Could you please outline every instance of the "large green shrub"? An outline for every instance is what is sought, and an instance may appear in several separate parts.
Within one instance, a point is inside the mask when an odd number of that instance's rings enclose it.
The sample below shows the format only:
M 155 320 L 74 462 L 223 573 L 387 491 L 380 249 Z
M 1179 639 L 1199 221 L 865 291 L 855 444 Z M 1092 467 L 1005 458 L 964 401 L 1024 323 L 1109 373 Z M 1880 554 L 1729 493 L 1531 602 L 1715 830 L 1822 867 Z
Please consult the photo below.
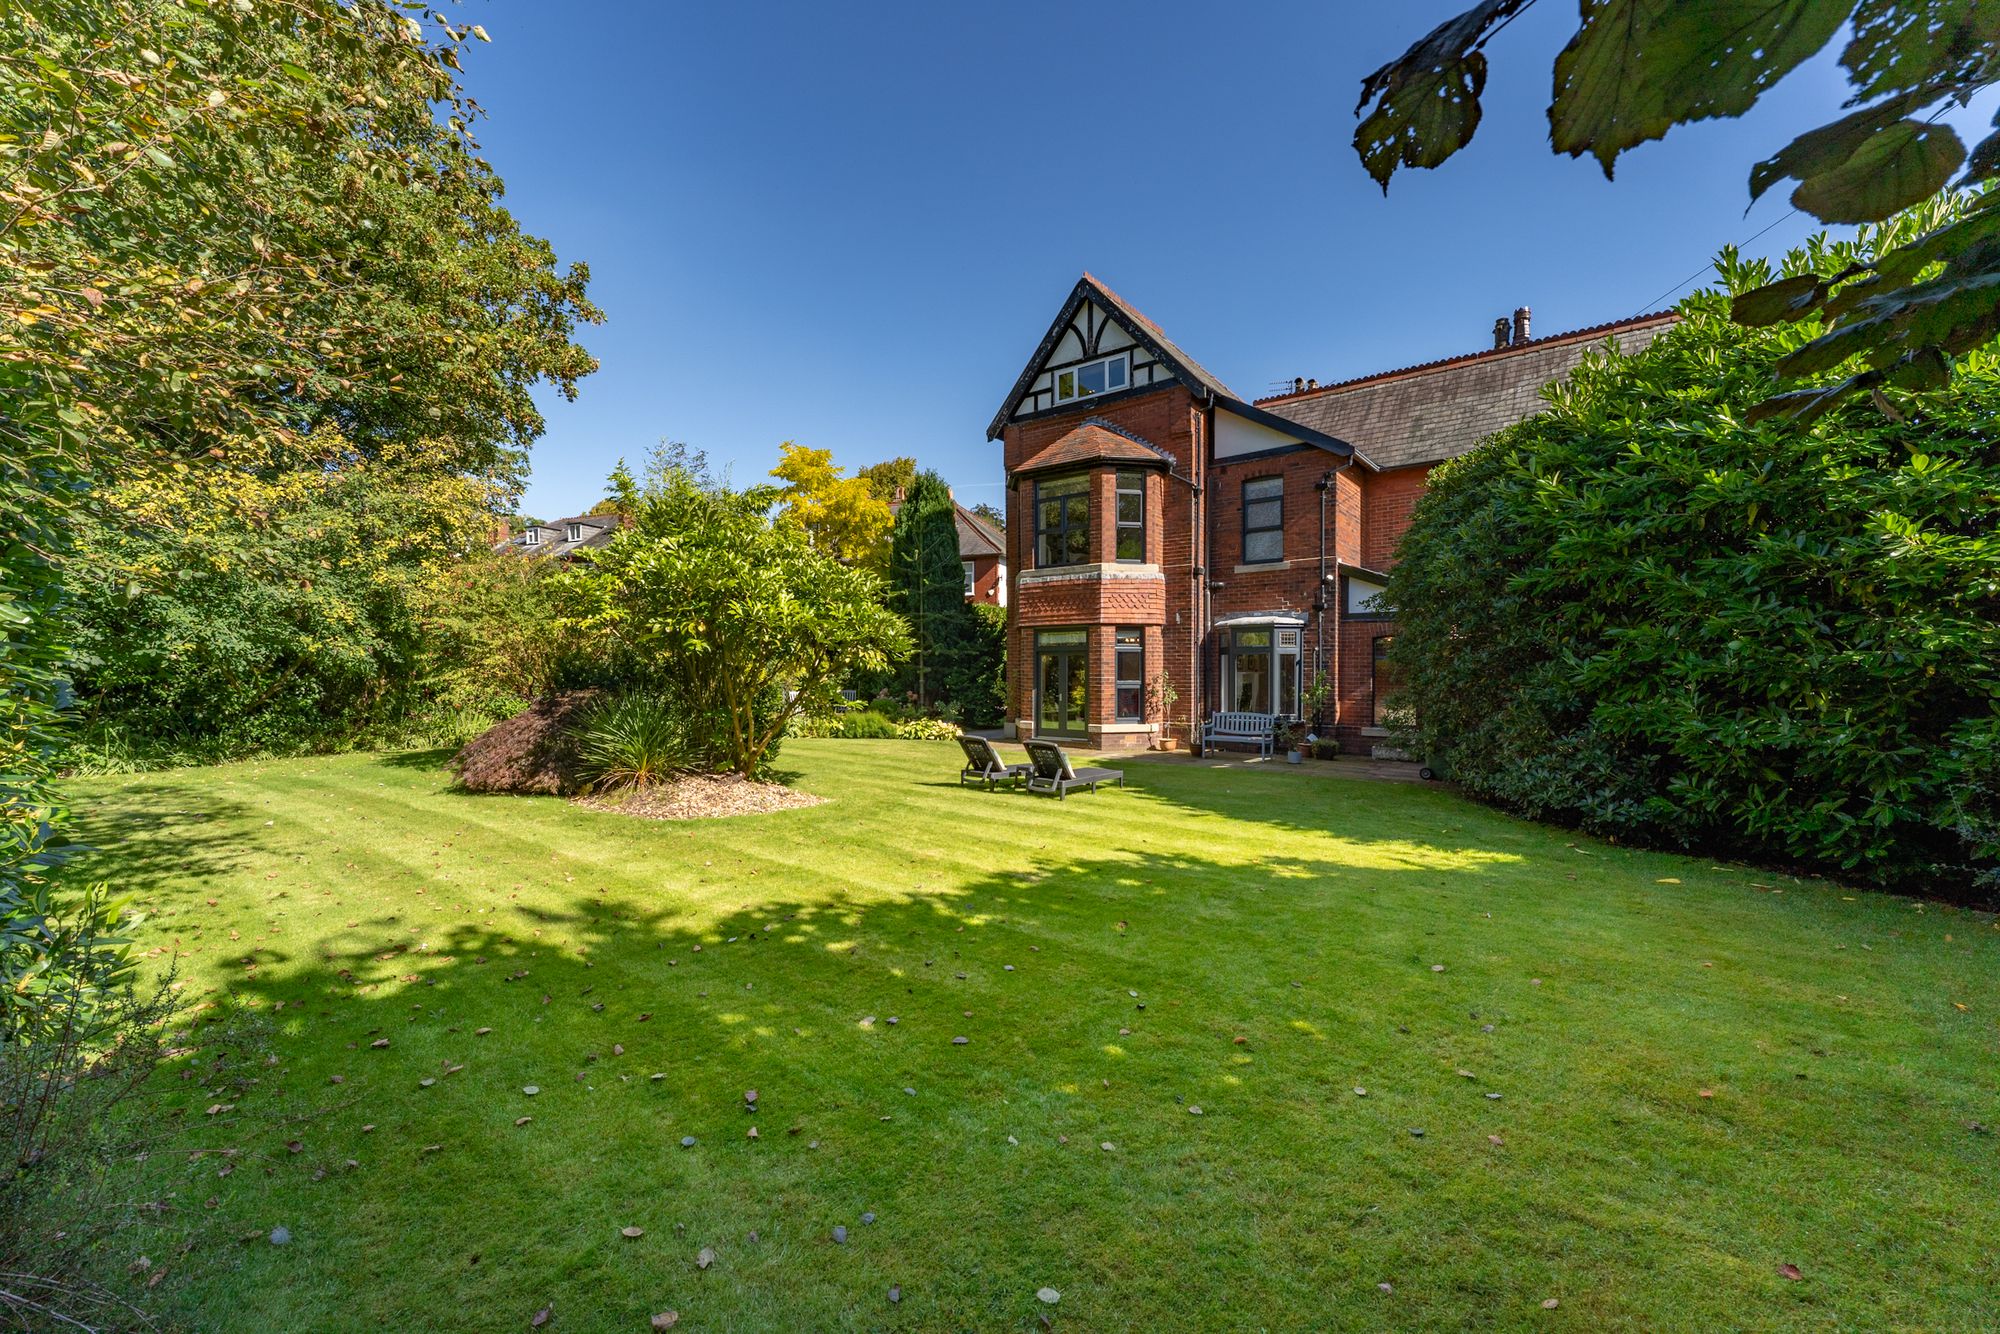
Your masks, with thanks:
M 899 736 L 899 724 L 872 709 L 852 710 L 838 719 L 837 736 L 847 739 L 892 739 Z
M 1770 393 L 1772 363 L 1818 331 L 1815 325 L 1751 331 L 1729 323 L 1726 296 L 1705 292 L 1682 305 L 1685 321 L 1637 356 L 1593 359 L 1550 396 L 1550 408 L 1435 472 L 1406 537 L 1387 593 L 1401 621 L 1394 649 L 1415 719 L 1409 741 L 1473 793 L 1530 814 L 1637 840 L 1816 866 L 1891 885 L 1986 892 L 2000 861 L 2000 499 L 2000 367 L 1990 355 L 1966 357 L 1948 390 L 1886 405 L 1847 405 L 1811 429 L 1746 425 L 1745 411 Z M 1770 274 L 1724 256 L 1730 286 L 1752 286 Z M 1839 255 L 1794 256 L 1790 268 L 1837 263 Z
M 561 575 L 571 626 L 620 679 L 657 690 L 687 729 L 687 749 L 701 766 L 755 776 L 766 773 L 789 723 L 798 715 L 833 708 L 840 682 L 856 668 L 880 667 L 900 654 L 908 643 L 904 622 L 883 606 L 880 580 L 814 548 L 808 535 L 794 523 L 772 523 L 773 487 L 737 492 L 709 477 L 699 457 L 669 450 L 655 462 L 646 486 L 628 498 L 631 521 L 596 559 Z

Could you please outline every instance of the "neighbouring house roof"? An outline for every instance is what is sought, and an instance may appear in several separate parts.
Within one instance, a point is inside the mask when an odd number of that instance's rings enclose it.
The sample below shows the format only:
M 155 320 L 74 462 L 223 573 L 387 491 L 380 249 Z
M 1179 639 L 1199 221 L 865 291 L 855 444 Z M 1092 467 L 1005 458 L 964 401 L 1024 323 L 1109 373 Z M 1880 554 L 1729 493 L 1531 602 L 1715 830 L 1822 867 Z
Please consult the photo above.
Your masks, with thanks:
M 544 524 L 530 525 L 494 545 L 493 550 L 540 556 L 566 557 L 580 550 L 600 548 L 608 545 L 624 518 L 616 514 L 590 514 L 563 518 Z M 581 530 L 579 538 L 573 541 L 568 538 L 569 525 L 577 525 Z M 539 531 L 539 541 L 531 543 L 526 540 L 529 530 Z
M 954 501 L 954 507 L 960 557 L 966 559 L 989 556 L 1005 556 L 1005 537 L 982 517 Z
M 997 439 L 1081 303 L 1093 299 L 1123 327 L 1127 334 L 1146 347 L 1188 387 L 1206 391 L 1211 397 L 1232 399 L 1236 397 L 1221 380 L 1192 359 L 1166 336 L 1161 328 L 1088 272 L 1081 276 L 988 427 L 988 439 Z
M 1371 375 L 1303 391 L 1257 400 L 1268 413 L 1352 443 L 1379 470 L 1443 461 L 1465 453 L 1498 430 L 1538 414 L 1543 409 L 1542 388 L 1565 377 L 1608 338 L 1626 355 L 1644 348 L 1679 319 L 1672 312 L 1661 312 L 1530 340 L 1508 346 Z
M 1170 467 L 1172 460 L 1163 450 L 1140 437 L 1104 419 L 1090 418 L 1058 438 L 1012 470 L 1016 476 L 1066 467 L 1102 462 L 1128 462 L 1145 466 Z

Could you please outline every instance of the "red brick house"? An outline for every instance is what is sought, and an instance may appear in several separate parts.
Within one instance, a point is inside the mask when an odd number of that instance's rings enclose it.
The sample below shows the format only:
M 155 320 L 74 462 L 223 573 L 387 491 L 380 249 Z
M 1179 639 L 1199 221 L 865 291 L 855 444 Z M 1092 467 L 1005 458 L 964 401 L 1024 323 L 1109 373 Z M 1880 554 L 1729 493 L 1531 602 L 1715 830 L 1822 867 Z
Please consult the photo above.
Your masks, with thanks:
M 1184 742 L 1212 712 L 1236 710 L 1297 717 L 1304 688 L 1322 670 L 1334 693 L 1315 725 L 1355 752 L 1383 738 L 1384 652 L 1395 631 L 1394 616 L 1375 599 L 1429 469 L 1540 409 L 1539 392 L 1609 338 L 1628 352 L 1646 345 L 1676 318 L 1659 314 L 1533 339 L 1525 308 L 1497 323 L 1491 349 L 1330 385 L 1298 380 L 1293 391 L 1251 403 L 1236 395 L 1127 303 L 1087 273 L 1070 294 L 988 429 L 1002 443 L 1009 495 L 1005 561 L 1010 571 L 1009 705 L 1021 735 L 1055 735 L 1102 747 L 1147 747 L 1166 735 Z
M 1004 606 L 1008 604 L 1006 538 L 985 519 L 953 500 L 960 556 L 965 576 L 965 594 L 967 602 Z

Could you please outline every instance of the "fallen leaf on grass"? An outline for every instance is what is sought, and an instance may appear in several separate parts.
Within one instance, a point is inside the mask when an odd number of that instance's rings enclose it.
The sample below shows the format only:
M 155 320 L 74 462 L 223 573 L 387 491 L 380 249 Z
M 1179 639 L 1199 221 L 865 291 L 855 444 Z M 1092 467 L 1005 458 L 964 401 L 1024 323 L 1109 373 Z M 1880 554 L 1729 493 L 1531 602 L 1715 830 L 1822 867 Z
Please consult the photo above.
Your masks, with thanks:
M 628 1226 L 621 1229 L 621 1234 L 628 1239 L 635 1239 L 643 1236 L 643 1229 L 636 1226 Z
M 1713 1091 L 1706 1088 L 1699 1090 L 1698 1096 L 1703 1099 L 1713 1099 L 1715 1095 Z
M 1797 1281 L 1802 1280 L 1803 1275 L 1800 1269 L 1791 1263 L 1785 1263 L 1778 1266 L 1778 1272 L 1788 1280 Z
M 708 1247 L 704 1247 L 697 1253 L 696 1262 L 698 1269 L 706 1270 L 713 1264 L 716 1258 L 714 1250 Z
M 552 1316 L 552 1307 L 544 1307 L 535 1313 L 531 1319 L 531 1327 L 539 1328 L 547 1324 Z
M 1542 1301 L 1542 1309 L 1551 1310 L 1557 1309 L 1559 1305 L 1559 1299 L 1553 1297 Z
M 654 1314 L 650 1319 L 650 1328 L 655 1331 L 662 1331 L 670 1329 L 678 1323 L 679 1317 L 677 1311 L 669 1310 Z

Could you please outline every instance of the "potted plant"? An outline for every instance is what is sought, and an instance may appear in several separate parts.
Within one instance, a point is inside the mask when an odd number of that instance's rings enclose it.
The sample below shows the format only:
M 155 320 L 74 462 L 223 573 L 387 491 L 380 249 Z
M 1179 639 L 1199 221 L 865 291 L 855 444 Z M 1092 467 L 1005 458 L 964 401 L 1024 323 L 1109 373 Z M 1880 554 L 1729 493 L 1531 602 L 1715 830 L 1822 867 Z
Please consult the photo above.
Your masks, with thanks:
M 1309 750 L 1319 757 L 1320 740 L 1309 724 L 1318 717 L 1331 693 L 1331 680 L 1323 670 L 1316 673 L 1301 695 L 1299 718 L 1279 722 L 1276 736 L 1277 743 L 1284 748 L 1288 763 L 1299 764 Z
M 1168 714 L 1179 697 L 1171 679 L 1164 670 L 1155 674 L 1145 685 L 1147 718 L 1160 726 L 1156 745 L 1163 751 L 1172 751 L 1178 747 L 1178 738 L 1173 734 L 1175 725 L 1168 721 Z

